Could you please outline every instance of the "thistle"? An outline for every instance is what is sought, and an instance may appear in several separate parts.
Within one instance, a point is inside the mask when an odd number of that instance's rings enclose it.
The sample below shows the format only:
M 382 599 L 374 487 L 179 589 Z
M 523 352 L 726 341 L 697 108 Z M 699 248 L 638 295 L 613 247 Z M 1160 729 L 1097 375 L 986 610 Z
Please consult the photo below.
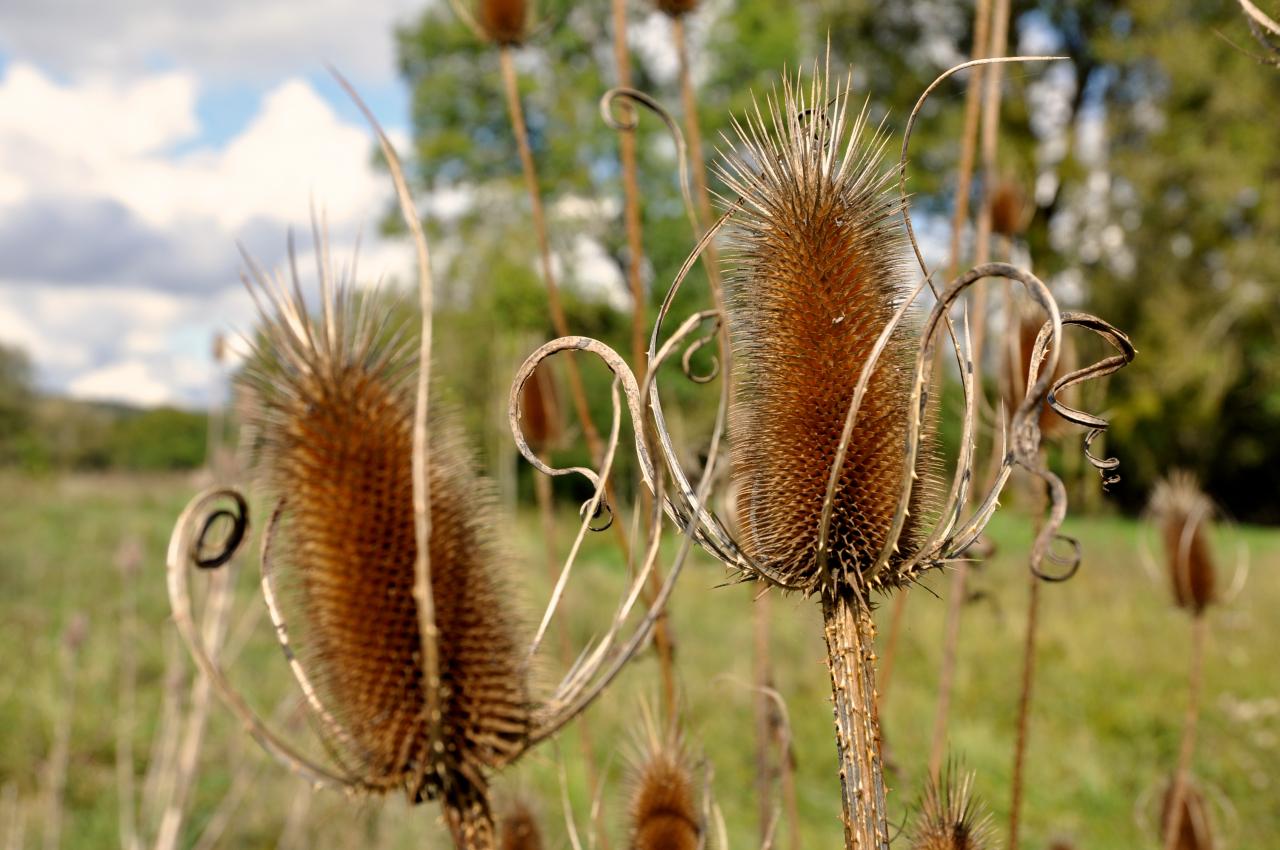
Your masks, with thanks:
M 257 398 L 258 478 L 279 507 L 275 532 L 266 552 L 288 598 L 282 600 L 298 630 L 297 658 L 334 725 L 328 731 L 332 746 L 361 786 L 373 791 L 404 790 L 413 802 L 442 796 L 468 804 L 483 799 L 487 771 L 503 766 L 520 751 L 530 724 L 526 674 L 501 570 L 505 556 L 496 544 L 490 487 L 478 475 L 460 432 L 447 413 L 435 412 L 429 425 L 430 559 L 440 651 L 440 744 L 432 738 L 426 716 L 418 614 L 413 592 L 415 562 L 412 469 L 416 344 L 405 325 L 383 327 L 345 285 L 323 289 L 320 317 L 309 314 L 299 295 L 266 298 L 261 331 L 245 379 Z
M 911 850 L 986 850 L 993 846 L 994 835 L 990 817 L 983 810 L 973 793 L 973 774 L 958 776 L 953 763 L 935 780 L 931 780 L 927 786 L 920 811 L 911 833 Z
M 688 756 L 679 740 L 673 735 L 664 740 L 650 729 L 647 740 L 642 746 L 642 752 L 632 770 L 633 788 L 629 810 L 631 834 L 629 847 L 633 850 L 697 850 L 701 845 L 703 826 L 698 810 L 694 780 L 688 765 Z
M 1217 597 L 1216 577 L 1217 573 L 1208 539 L 1213 511 L 1212 503 L 1199 488 L 1194 476 L 1184 471 L 1175 471 L 1157 484 L 1152 495 L 1149 509 L 1159 527 L 1168 566 L 1168 574 L 1175 604 L 1198 618 Z

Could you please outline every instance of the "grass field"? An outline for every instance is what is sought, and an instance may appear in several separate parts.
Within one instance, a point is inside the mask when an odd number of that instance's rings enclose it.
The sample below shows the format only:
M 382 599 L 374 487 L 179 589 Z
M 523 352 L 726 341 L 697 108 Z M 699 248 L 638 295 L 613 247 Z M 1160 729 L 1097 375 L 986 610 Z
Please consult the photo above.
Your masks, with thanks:
M 71 477 L 33 480 L 0 477 L 0 788 L 0 847 L 15 811 L 26 823 L 26 847 L 39 847 L 45 814 L 43 775 L 59 720 L 69 707 L 61 635 L 77 611 L 88 615 L 89 633 L 77 660 L 62 845 L 81 849 L 120 846 L 115 752 L 120 711 L 119 665 L 126 584 L 112 562 L 122 540 L 136 536 L 145 544 L 146 564 L 127 592 L 136 592 L 139 612 L 137 713 L 132 729 L 136 784 L 143 788 L 174 642 L 164 591 L 162 556 L 170 525 L 197 484 L 188 478 Z M 1188 622 L 1139 566 L 1139 525 L 1119 519 L 1085 519 L 1068 527 L 1084 543 L 1085 565 L 1075 580 L 1045 589 L 1023 847 L 1040 849 L 1063 837 L 1082 850 L 1125 850 L 1156 846 L 1135 817 L 1136 803 L 1154 789 L 1174 763 L 1184 702 Z M 1226 819 L 1224 848 L 1269 850 L 1280 844 L 1280 533 L 1244 528 L 1254 565 L 1248 586 L 1234 603 L 1212 613 L 1203 716 L 1195 769 Z M 682 577 L 673 610 L 688 737 L 714 769 L 714 788 L 735 848 L 756 848 L 750 590 L 723 586 L 722 571 L 700 559 Z M 401 801 L 348 800 L 328 792 L 316 795 L 256 751 L 220 706 L 214 707 L 184 844 L 191 847 L 230 788 L 241 797 L 218 847 L 274 847 L 292 817 L 306 847 L 444 848 L 433 805 L 414 810 Z M 1004 832 L 1026 593 L 1027 520 L 1009 511 L 992 526 L 999 553 L 974 579 L 978 598 L 967 606 L 952 724 L 952 750 L 978 774 L 977 786 Z M 829 698 L 818 612 L 812 601 L 780 598 L 772 604 L 775 675 L 793 723 L 804 848 L 841 846 Z M 901 650 L 882 720 L 897 766 L 891 797 L 899 818 L 907 816 L 918 795 L 931 729 L 945 602 L 921 590 L 912 592 Z M 657 698 L 655 662 L 647 655 L 586 715 L 608 786 L 603 801 L 613 847 L 623 846 L 627 764 L 643 702 Z M 296 740 L 313 738 L 304 722 L 290 720 L 292 682 L 270 632 L 255 596 L 257 566 L 249 563 L 239 577 L 240 605 L 232 620 L 253 631 L 232 672 L 263 714 L 279 713 Z M 584 643 L 607 619 L 623 575 L 610 535 L 591 539 L 567 608 L 575 640 Z M 504 792 L 533 797 L 556 847 L 564 847 L 556 750 L 535 751 L 501 782 Z M 531 613 L 545 590 L 532 521 L 519 524 L 517 568 Z M 570 731 L 560 743 L 579 826 L 588 812 L 577 733 Z

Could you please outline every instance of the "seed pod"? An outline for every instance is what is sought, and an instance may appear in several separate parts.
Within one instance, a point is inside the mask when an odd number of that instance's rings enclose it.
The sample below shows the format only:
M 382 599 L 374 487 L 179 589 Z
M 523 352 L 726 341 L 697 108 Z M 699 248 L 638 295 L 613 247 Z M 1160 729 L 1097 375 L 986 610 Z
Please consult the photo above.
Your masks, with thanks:
M 1194 785 L 1189 782 L 1184 785 L 1182 800 L 1179 810 L 1175 842 L 1172 850 L 1213 850 L 1214 844 L 1209 807 L 1204 797 Z M 1170 824 L 1173 786 L 1171 782 L 1165 791 L 1161 806 L 1161 840 L 1167 835 Z
M 984 850 L 993 846 L 994 836 L 990 816 L 983 811 L 972 791 L 973 773 L 958 777 L 955 766 L 951 763 L 938 779 L 930 781 L 926 789 L 921 809 L 911 834 L 911 850 Z
M 698 0 L 655 0 L 655 4 L 659 10 L 671 17 L 677 17 L 694 11 L 698 4 Z
M 1180 607 L 1199 615 L 1216 600 L 1216 572 L 1209 540 L 1212 503 L 1200 489 L 1194 475 L 1184 471 L 1174 471 L 1165 479 L 1157 483 L 1152 496 L 1150 510 L 1159 527 L 1168 566 L 1168 571 L 1175 602 Z
M 785 577 L 787 585 L 814 588 L 821 579 L 817 558 L 819 525 L 827 484 L 856 385 L 878 339 L 908 291 L 907 245 L 899 219 L 900 201 L 888 190 L 894 172 L 881 166 L 885 137 L 867 130 L 865 110 L 850 121 L 848 87 L 819 73 L 810 88 L 787 77 L 781 99 L 775 94 L 737 129 L 739 149 L 718 169 L 731 194 L 742 198 L 730 239 L 735 263 L 726 281 L 728 324 L 734 355 L 733 393 L 729 421 L 734 479 L 740 484 L 738 508 L 746 554 Z M 893 331 L 870 379 L 835 490 L 829 537 L 829 563 L 838 585 L 852 583 L 877 560 L 900 503 L 906 454 L 905 443 L 919 329 L 918 317 L 911 316 Z M 909 554 L 920 539 L 938 498 L 932 442 L 926 435 L 920 449 L 917 480 L 898 550 Z M 896 555 L 877 580 L 893 586 L 907 581 Z
M 489 41 L 500 46 L 513 46 L 521 44 L 527 37 L 529 26 L 530 10 L 528 0 L 479 0 L 476 18 L 481 30 Z
M 651 734 L 645 750 L 633 770 L 633 789 L 629 815 L 631 828 L 630 850 L 696 850 L 700 845 L 702 827 L 697 805 L 694 781 L 687 764 L 687 756 L 678 741 L 663 741 Z
M 360 307 L 342 288 L 327 294 L 321 318 L 310 317 L 301 301 L 280 296 L 271 302 L 245 380 L 256 397 L 257 473 L 278 504 L 278 519 L 264 559 L 279 585 L 291 632 L 290 643 L 336 729 L 327 729 L 335 755 L 365 788 L 381 791 L 403 788 L 414 802 L 444 794 L 458 806 L 448 813 L 466 827 L 469 817 L 487 815 L 485 772 L 506 763 L 520 751 L 530 722 L 526 672 L 515 634 L 507 587 L 498 570 L 504 555 L 497 545 L 490 487 L 477 473 L 460 431 L 438 404 L 432 404 L 427 461 L 430 486 L 430 560 L 441 678 L 439 692 L 441 741 L 432 740 L 426 716 L 418 612 L 413 593 L 416 557 L 412 470 L 416 343 L 403 325 L 387 329 L 370 318 L 408 312 Z
M 522 799 L 515 799 L 501 819 L 499 827 L 499 850 L 542 850 L 544 845 L 537 820 L 530 805 Z

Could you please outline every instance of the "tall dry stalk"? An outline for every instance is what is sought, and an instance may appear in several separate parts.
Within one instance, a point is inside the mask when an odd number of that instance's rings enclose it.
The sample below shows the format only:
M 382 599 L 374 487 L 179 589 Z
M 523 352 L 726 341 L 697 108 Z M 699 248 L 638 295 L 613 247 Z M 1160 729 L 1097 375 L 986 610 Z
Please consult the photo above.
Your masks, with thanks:
M 59 711 L 56 718 L 51 749 L 45 766 L 44 787 L 45 816 L 42 843 L 43 850 L 57 850 L 61 847 L 65 807 L 65 795 L 73 725 L 76 714 L 77 685 L 80 674 L 80 654 L 88 635 L 89 622 L 85 614 L 77 612 L 70 619 L 61 638 L 59 648 Z
M 135 788 L 134 736 L 137 720 L 137 642 L 139 638 L 137 608 L 137 583 L 143 560 L 142 544 L 137 538 L 129 538 L 122 542 L 115 559 L 121 578 L 121 613 L 119 626 L 118 677 L 119 699 L 116 714 L 116 789 L 118 804 L 118 827 L 121 850 L 141 850 L 137 818 L 137 796 Z

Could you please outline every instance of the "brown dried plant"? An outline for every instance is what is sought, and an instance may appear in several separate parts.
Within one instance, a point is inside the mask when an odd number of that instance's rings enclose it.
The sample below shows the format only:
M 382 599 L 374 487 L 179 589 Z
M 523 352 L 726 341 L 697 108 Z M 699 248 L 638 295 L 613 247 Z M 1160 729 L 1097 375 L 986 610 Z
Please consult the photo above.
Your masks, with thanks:
M 697 0 L 655 0 L 654 5 L 663 13 L 674 18 L 693 12 L 699 4 Z
M 542 850 L 544 844 L 539 823 L 531 805 L 523 799 L 517 798 L 510 803 L 499 820 L 499 850 Z
M 994 845 L 994 829 L 990 816 L 983 809 L 973 792 L 973 773 L 959 775 L 953 762 L 937 777 L 929 780 L 921 807 L 910 834 L 910 847 L 914 850 L 990 850 Z
M 872 593 L 892 591 L 962 556 L 986 524 L 1015 465 L 1044 480 L 1050 494 L 1049 514 L 1031 552 L 1031 568 L 1040 576 L 1045 559 L 1059 562 L 1069 576 L 1079 563 L 1079 552 L 1050 553 L 1058 532 L 1065 513 L 1065 488 L 1039 458 L 1039 407 L 1068 386 L 1115 372 L 1135 354 L 1126 336 L 1096 317 L 1061 311 L 1035 275 L 1002 262 L 978 266 L 946 286 L 923 326 L 911 308 L 931 278 L 910 289 L 899 253 L 910 246 L 923 266 L 904 201 L 907 140 L 921 105 L 941 81 L 970 62 L 946 73 L 925 92 L 911 114 L 897 171 L 878 166 L 885 141 L 849 110 L 849 86 L 818 67 L 808 85 L 792 76 L 736 127 L 735 148 L 720 171 L 729 190 L 724 217 L 704 235 L 665 297 L 650 339 L 648 372 L 640 383 L 616 352 L 590 337 L 564 337 L 534 351 L 516 375 L 511 394 L 512 430 L 523 456 L 544 472 L 561 475 L 538 460 L 521 431 L 520 390 L 541 361 L 563 351 L 589 352 L 599 357 L 621 383 L 636 430 L 653 429 L 657 456 L 638 438 L 636 452 L 644 482 L 659 494 L 658 504 L 686 535 L 673 564 L 679 569 L 694 542 L 741 576 L 822 600 L 834 703 L 847 847 L 884 848 L 889 834 L 875 694 Z M 976 406 L 972 366 L 950 319 L 951 308 L 970 286 L 989 276 L 1018 281 L 1047 317 L 1037 340 L 1027 394 L 1017 405 L 995 481 L 966 515 L 973 470 Z M 658 390 L 657 369 L 685 343 L 701 347 L 700 326 L 724 321 L 736 343 L 723 357 L 720 408 L 700 480 L 691 484 L 669 433 Z M 936 335 L 944 330 L 952 340 L 966 399 L 961 452 L 946 492 L 932 479 L 927 425 Z M 725 225 L 731 225 L 737 252 L 727 309 L 699 310 L 664 340 L 661 326 L 686 275 Z M 709 506 L 708 489 L 716 474 L 721 436 L 729 418 L 741 530 L 736 539 Z M 1054 381 L 1065 325 L 1084 327 L 1105 339 L 1118 353 Z M 1106 421 L 1052 400 L 1057 413 L 1089 429 L 1085 453 L 1106 476 L 1118 462 L 1087 454 Z M 670 498 L 661 495 L 667 476 L 672 482 Z M 658 558 L 651 544 L 644 566 Z M 898 195 L 888 192 L 897 175 Z
M 1200 489 L 1193 474 L 1179 469 L 1157 483 L 1152 495 L 1149 510 L 1159 528 L 1167 565 L 1167 572 L 1175 604 L 1199 617 L 1217 598 L 1217 573 L 1209 538 L 1214 505 Z
M 1161 839 L 1166 841 L 1164 846 L 1170 850 L 1213 850 L 1217 845 L 1214 836 L 1210 807 L 1204 796 L 1195 785 L 1187 781 L 1179 795 L 1175 783 L 1171 783 L 1166 789 L 1161 802 L 1160 822 L 1161 826 Z
M 485 35 L 491 42 L 501 45 L 517 45 L 523 42 L 528 33 L 531 12 L 529 0 L 478 0 L 476 12 L 477 21 Z
M 687 752 L 675 734 L 660 736 L 651 729 L 641 747 L 641 753 L 632 768 L 632 788 L 628 816 L 631 850 L 696 850 L 702 845 L 704 826 L 698 804 L 696 787 Z

